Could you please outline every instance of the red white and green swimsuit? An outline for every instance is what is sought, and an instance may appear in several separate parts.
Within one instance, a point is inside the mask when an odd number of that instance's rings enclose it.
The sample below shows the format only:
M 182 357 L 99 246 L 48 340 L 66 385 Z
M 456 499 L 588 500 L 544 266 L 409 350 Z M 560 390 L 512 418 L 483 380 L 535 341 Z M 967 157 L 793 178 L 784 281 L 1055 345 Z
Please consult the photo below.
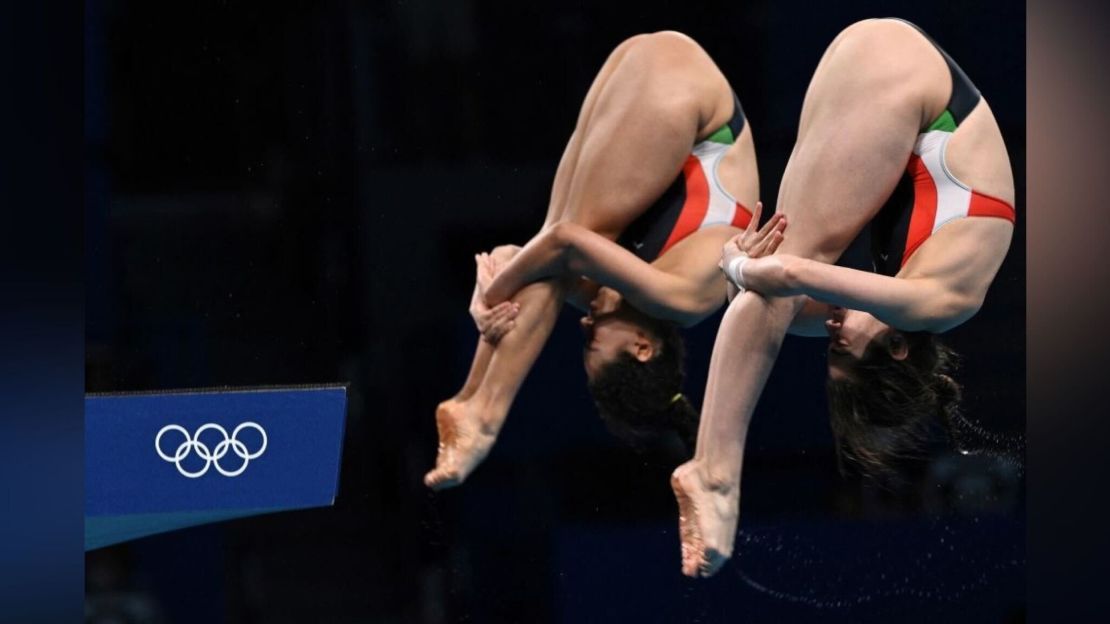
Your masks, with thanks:
M 740 228 L 746 227 L 751 219 L 751 211 L 742 205 L 723 188 L 717 176 L 717 170 L 724 155 L 743 130 L 745 118 L 739 101 L 734 92 L 734 111 L 730 121 L 704 140 L 694 145 L 677 179 L 650 208 L 628 227 L 617 242 L 648 262 L 653 261 L 686 237 L 701 229 L 715 225 L 730 224 Z
M 980 101 L 982 95 L 962 70 L 943 49 L 933 42 L 947 63 L 952 79 L 952 93 L 946 110 L 928 127 L 919 134 L 902 180 L 886 204 L 861 237 L 869 238 L 870 255 L 874 270 L 887 275 L 895 275 L 921 245 L 934 233 L 953 220 L 969 217 L 992 217 L 1015 221 L 1015 209 L 1006 202 L 976 191 L 955 177 L 949 169 L 945 158 L 947 145 L 957 127 L 971 112 Z

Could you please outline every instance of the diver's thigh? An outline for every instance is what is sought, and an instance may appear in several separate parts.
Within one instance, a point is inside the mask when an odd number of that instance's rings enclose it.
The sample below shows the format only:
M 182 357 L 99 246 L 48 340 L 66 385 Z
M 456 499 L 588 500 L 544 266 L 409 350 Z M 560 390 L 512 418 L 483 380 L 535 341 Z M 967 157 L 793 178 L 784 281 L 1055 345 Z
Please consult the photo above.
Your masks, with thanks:
M 600 92 L 629 49 L 649 35 L 639 34 L 626 39 L 613 50 L 595 77 L 583 101 L 575 126 L 562 155 L 552 186 L 547 214 L 545 218 L 544 227 L 563 220 L 566 211 L 567 187 L 577 164 L 582 142 L 582 137 L 590 119 Z
M 909 26 L 888 20 L 871 20 L 852 26 L 840 35 L 820 63 L 807 90 L 796 143 L 781 182 L 777 210 L 790 218 L 790 231 L 779 251 L 833 261 L 880 209 L 901 179 L 924 119 L 935 109 L 942 110 L 951 86 L 945 63 L 929 42 Z
M 567 180 L 566 199 L 562 218 L 614 238 L 646 210 L 675 181 L 699 136 L 712 124 L 723 125 L 732 113 L 731 89 L 707 54 L 690 39 L 676 33 L 663 32 L 649 35 L 630 48 L 598 94 L 591 116 L 578 138 L 581 143 L 575 167 Z

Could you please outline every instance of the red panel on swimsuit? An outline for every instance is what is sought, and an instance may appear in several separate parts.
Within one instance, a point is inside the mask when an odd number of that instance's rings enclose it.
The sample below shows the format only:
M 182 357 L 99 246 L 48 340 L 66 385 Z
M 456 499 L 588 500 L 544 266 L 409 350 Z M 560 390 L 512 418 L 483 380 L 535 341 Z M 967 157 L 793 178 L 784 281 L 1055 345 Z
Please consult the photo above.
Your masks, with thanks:
M 735 227 L 742 229 L 747 228 L 752 218 L 752 212 L 738 202 L 735 204 L 736 208 L 731 224 Z
M 683 166 L 686 198 L 677 222 L 675 226 L 659 254 L 661 256 L 672 246 L 697 230 L 703 221 L 708 210 L 709 204 L 709 192 L 708 183 L 700 162 L 696 156 L 690 155 Z
M 980 216 L 1002 218 L 1014 223 L 1016 222 L 1016 211 L 1012 206 L 1002 200 L 973 190 L 969 207 L 968 216 Z
M 903 265 L 917 249 L 932 233 L 932 229 L 936 218 L 937 204 L 937 191 L 935 183 L 923 161 L 917 154 L 911 155 L 907 168 L 913 180 L 914 188 L 914 200 L 908 232 L 906 238 L 906 245 L 902 258 Z

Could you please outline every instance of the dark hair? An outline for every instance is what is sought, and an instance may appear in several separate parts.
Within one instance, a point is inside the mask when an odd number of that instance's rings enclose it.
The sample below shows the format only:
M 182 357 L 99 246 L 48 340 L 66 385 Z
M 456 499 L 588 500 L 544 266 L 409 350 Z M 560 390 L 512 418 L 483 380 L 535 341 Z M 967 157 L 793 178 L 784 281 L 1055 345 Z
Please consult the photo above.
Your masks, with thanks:
M 898 478 L 895 462 L 919 457 L 938 421 L 951 440 L 953 419 L 957 416 L 961 388 L 950 375 L 957 363 L 956 354 L 928 332 L 901 332 L 908 346 L 908 356 L 901 361 L 891 357 L 883 344 L 871 343 L 846 379 L 829 379 L 827 383 L 831 428 L 835 439 L 839 467 L 843 474 L 850 468 L 857 470 L 864 476 L 878 480 Z
M 637 321 L 659 341 L 659 347 L 650 360 L 643 363 L 627 352 L 622 352 L 612 361 L 600 368 L 588 385 L 602 420 L 610 431 L 639 450 L 666 445 L 668 436 L 673 439 L 676 434 L 683 447 L 682 451 L 687 457 L 692 456 L 697 433 L 699 412 L 681 392 L 684 378 L 684 342 L 675 324 L 644 316 Z

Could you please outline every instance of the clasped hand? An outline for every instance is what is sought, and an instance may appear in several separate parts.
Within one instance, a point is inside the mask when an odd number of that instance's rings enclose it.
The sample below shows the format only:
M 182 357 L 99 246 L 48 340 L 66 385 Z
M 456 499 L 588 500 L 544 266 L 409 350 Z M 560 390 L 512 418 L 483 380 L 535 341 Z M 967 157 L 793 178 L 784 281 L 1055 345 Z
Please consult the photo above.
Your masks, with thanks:
M 753 274 L 766 272 L 758 269 L 773 268 L 758 266 L 756 264 L 774 264 L 776 260 L 769 257 L 775 253 L 783 241 L 787 222 L 785 215 L 778 213 L 772 216 L 761 229 L 758 225 L 762 211 L 762 202 L 757 202 L 753 215 L 746 229 L 729 240 L 722 249 L 722 256 L 718 267 L 725 273 L 727 284 L 727 294 L 729 302 L 745 288 L 763 292 L 754 282 L 760 282 L 764 287 L 763 280 L 752 279 Z M 735 276 L 729 273 L 734 270 L 740 274 Z M 764 258 L 757 263 L 757 258 Z
M 491 253 L 475 254 L 476 270 L 476 280 L 474 292 L 470 303 L 469 311 L 483 340 L 495 346 L 505 335 L 515 327 L 515 321 L 520 309 L 520 305 L 510 300 L 490 307 L 485 304 L 484 297 L 486 291 L 497 275 L 522 248 L 512 245 L 497 246 Z

